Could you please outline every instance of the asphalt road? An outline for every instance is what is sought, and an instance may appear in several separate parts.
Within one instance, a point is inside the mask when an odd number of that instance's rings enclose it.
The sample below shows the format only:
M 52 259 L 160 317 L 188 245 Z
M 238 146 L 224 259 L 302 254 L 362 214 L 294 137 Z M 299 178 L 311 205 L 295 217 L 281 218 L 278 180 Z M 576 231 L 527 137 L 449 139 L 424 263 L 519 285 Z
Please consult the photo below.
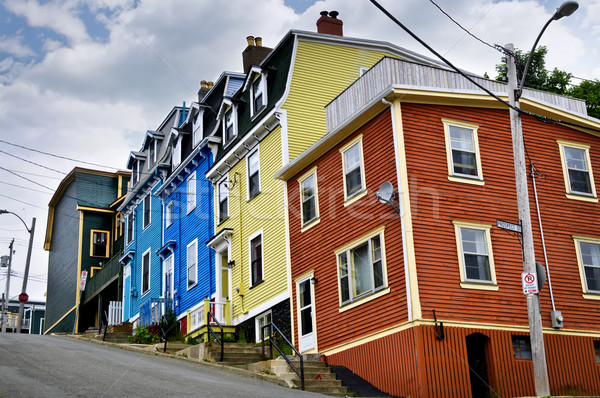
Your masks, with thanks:
M 66 337 L 19 334 L 0 334 L 0 397 L 208 397 L 282 397 L 317 397 L 322 395 L 289 389 L 263 380 L 225 370 L 201 363 L 194 363 L 174 358 L 142 354 L 109 346 L 105 346 Z

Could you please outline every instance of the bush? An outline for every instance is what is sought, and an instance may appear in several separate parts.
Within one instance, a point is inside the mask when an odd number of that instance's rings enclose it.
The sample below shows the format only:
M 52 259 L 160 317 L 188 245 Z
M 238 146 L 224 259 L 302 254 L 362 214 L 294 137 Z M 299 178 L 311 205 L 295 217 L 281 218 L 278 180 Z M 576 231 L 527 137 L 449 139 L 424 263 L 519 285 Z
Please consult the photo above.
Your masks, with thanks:
M 158 334 L 152 332 L 150 328 L 143 327 L 139 327 L 135 329 L 134 334 L 128 337 L 129 342 L 133 344 L 154 344 L 159 342 L 160 338 Z

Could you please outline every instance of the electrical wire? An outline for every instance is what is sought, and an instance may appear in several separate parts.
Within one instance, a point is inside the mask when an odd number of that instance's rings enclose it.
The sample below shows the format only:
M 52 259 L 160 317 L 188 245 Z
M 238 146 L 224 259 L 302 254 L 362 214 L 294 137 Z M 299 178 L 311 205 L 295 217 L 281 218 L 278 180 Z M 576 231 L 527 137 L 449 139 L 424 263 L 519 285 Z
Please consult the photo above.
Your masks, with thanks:
M 2 150 L 0 150 L 0 153 L 3 153 L 10 156 L 23 161 L 34 165 L 48 170 L 56 172 L 60 174 L 66 175 L 67 174 L 63 172 L 56 169 L 51 168 L 23 158 Z

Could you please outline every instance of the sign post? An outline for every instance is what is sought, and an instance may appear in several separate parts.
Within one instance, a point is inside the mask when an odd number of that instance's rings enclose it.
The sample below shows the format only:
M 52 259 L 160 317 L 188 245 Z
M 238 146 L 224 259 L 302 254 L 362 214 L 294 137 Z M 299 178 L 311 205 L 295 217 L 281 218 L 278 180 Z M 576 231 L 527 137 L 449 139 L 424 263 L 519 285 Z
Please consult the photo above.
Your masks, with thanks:
M 74 335 L 77 329 L 77 325 L 79 312 L 81 297 L 82 294 L 85 289 L 87 278 L 88 272 L 84 270 L 81 273 L 80 281 L 79 286 L 79 296 L 77 304 L 76 314 L 74 324 L 73 330 L 72 334 Z

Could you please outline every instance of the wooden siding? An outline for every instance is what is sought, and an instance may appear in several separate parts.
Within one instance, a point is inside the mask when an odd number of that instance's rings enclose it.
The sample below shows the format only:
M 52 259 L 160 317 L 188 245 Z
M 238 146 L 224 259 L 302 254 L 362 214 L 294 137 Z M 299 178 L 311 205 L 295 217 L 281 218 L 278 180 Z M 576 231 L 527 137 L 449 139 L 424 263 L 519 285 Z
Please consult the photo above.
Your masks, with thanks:
M 423 317 L 432 319 L 432 309 L 436 309 L 438 318 L 472 322 L 486 322 L 527 326 L 526 301 L 521 289 L 520 275 L 522 271 L 521 252 L 518 239 L 495 226 L 496 218 L 518 223 L 512 152 L 512 144 L 508 112 L 501 110 L 411 104 L 403 103 L 402 108 L 403 126 L 405 139 L 418 276 Z M 600 300 L 584 300 L 572 235 L 600 237 L 600 227 L 597 204 L 566 198 L 557 138 L 591 145 L 590 156 L 593 170 L 600 176 L 600 146 L 596 137 L 561 126 L 545 124 L 525 117 L 523 123 L 526 148 L 536 166 L 546 177 L 537 181 L 543 223 L 555 301 L 558 310 L 562 310 L 566 329 L 600 329 L 600 318 L 589 315 L 600 311 Z M 491 238 L 499 291 L 476 290 L 461 288 L 453 220 L 492 224 Z M 447 118 L 477 124 L 482 167 L 485 185 L 481 186 L 449 181 L 442 118 Z M 543 254 L 530 181 L 530 195 L 537 260 L 543 262 Z M 551 328 L 549 289 L 546 285 L 540 295 L 543 325 Z M 443 285 L 444 295 L 438 293 Z
M 512 336 L 528 334 L 503 330 L 451 327 L 444 327 L 445 337 L 443 341 L 437 340 L 433 325 L 421 325 L 327 356 L 326 360 L 329 365 L 345 366 L 381 390 L 391 395 L 421 397 L 471 397 L 466 337 L 475 333 L 482 334 L 488 338 L 485 344 L 488 379 L 492 396 L 509 397 L 534 395 L 532 360 L 515 358 L 512 343 Z M 600 365 L 595 362 L 593 343 L 594 339 L 590 337 L 553 334 L 544 335 L 552 395 L 596 395 L 600 393 Z
M 235 173 L 238 173 L 235 185 L 229 194 L 229 218 L 217 226 L 216 233 L 227 227 L 234 230 L 231 240 L 231 260 L 236 261 L 232 271 L 232 284 L 233 294 L 232 298 L 234 323 L 238 323 L 241 316 L 252 317 L 263 311 L 257 308 L 287 291 L 287 281 L 283 183 L 272 177 L 282 164 L 281 151 L 281 128 L 278 127 L 259 143 L 260 181 L 260 193 L 248 202 L 247 197 L 247 178 L 246 157 L 242 158 L 229 172 L 229 180 L 233 182 Z M 250 288 L 250 282 L 248 237 L 263 230 L 263 282 Z M 236 286 L 240 288 L 239 295 L 235 290 Z
M 400 223 L 398 216 L 393 209 L 380 203 L 375 197 L 375 193 L 383 181 L 390 181 L 396 185 L 396 173 L 383 159 L 394 159 L 394 147 L 392 138 L 390 112 L 386 110 L 326 154 L 308 168 L 297 174 L 301 176 L 312 167 L 317 166 L 317 182 L 320 222 L 301 233 L 299 186 L 297 178 L 288 180 L 290 245 L 292 280 L 312 269 L 319 282 L 315 286 L 315 309 L 319 351 L 326 350 L 407 320 L 407 309 Z M 385 260 L 387 269 L 387 279 L 390 293 L 340 313 L 337 264 L 335 249 L 377 228 L 384 225 Z M 367 195 L 347 207 L 344 206 L 342 156 L 338 149 L 359 135 L 363 133 L 363 150 Z M 292 317 L 295 338 L 298 342 L 296 286 L 292 283 L 293 312 Z
M 299 40 L 297 44 L 296 56 L 288 98 L 282 108 L 288 111 L 287 121 L 289 141 L 289 160 L 291 161 L 324 135 L 326 131 L 324 107 L 360 75 L 360 67 L 370 67 L 388 53 L 361 48 Z

